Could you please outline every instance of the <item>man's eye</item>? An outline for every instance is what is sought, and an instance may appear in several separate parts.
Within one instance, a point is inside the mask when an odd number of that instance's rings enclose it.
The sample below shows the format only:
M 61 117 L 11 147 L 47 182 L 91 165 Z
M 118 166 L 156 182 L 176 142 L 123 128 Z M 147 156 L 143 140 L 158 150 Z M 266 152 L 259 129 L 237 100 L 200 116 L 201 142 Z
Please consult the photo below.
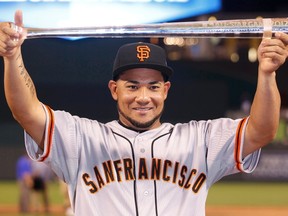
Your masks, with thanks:
M 131 85 L 127 86 L 127 88 L 135 90 L 136 88 L 137 90 L 137 86 L 135 85 Z
M 149 88 L 152 90 L 156 90 L 160 87 L 156 85 L 154 87 L 154 85 Z

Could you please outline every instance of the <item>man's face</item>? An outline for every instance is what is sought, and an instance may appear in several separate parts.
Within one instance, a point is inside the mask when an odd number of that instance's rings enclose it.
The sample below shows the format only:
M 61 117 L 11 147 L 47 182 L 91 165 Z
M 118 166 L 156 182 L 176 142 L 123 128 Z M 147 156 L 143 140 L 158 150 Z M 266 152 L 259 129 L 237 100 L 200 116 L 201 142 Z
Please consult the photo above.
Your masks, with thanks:
M 160 126 L 160 118 L 163 111 L 164 106 L 164 102 L 167 97 L 168 91 L 170 87 L 170 82 L 164 82 L 162 74 L 158 71 L 153 69 L 141 68 L 137 68 L 128 70 L 122 73 L 117 81 L 110 80 L 109 84 L 109 88 L 111 92 L 113 98 L 117 101 L 119 116 L 119 120 L 124 124 L 129 127 L 133 128 L 137 130 L 146 130 L 155 128 Z

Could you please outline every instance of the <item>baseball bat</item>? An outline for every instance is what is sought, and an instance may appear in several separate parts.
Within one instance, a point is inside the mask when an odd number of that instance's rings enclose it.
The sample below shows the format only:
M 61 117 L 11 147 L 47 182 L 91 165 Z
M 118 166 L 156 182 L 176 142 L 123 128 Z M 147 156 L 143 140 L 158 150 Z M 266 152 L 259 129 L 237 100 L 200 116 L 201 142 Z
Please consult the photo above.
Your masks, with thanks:
M 222 38 L 251 38 L 272 37 L 275 32 L 281 32 L 288 33 L 288 18 L 266 18 L 262 19 L 249 19 L 227 20 L 203 21 L 181 22 L 162 23 L 154 24 L 129 25 L 115 26 L 78 27 L 52 28 L 27 28 L 27 39 L 39 38 L 60 37 L 85 37 L 108 38 L 121 38 L 125 37 L 138 38 L 166 37 L 209 38 L 213 37 Z M 15 29 L 18 26 L 12 24 Z

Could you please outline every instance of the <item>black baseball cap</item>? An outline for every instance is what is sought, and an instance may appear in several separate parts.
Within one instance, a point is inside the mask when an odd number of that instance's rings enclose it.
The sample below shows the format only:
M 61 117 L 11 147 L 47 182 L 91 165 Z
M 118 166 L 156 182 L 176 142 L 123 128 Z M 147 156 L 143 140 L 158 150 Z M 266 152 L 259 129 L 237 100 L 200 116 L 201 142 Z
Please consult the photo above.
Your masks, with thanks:
M 138 42 L 139 43 L 132 43 L 121 46 L 117 52 L 113 67 L 113 80 L 117 80 L 120 74 L 124 71 L 135 68 L 149 68 L 157 70 L 161 72 L 166 82 L 173 73 L 173 69 L 167 65 L 166 54 L 163 48 L 154 44 Z

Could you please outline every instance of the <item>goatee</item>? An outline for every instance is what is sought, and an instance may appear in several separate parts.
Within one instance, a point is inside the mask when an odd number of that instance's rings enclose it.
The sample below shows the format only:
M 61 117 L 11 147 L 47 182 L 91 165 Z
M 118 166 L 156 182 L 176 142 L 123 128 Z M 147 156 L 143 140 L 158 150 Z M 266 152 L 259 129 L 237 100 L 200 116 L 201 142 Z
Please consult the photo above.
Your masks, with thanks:
M 124 113 L 119 107 L 117 103 L 117 105 L 118 111 L 121 116 L 129 122 L 137 129 L 141 129 L 145 130 L 150 128 L 157 120 L 159 120 L 162 115 L 164 108 L 162 110 L 159 114 L 149 121 L 145 122 L 141 122 L 137 121 L 126 115 Z

